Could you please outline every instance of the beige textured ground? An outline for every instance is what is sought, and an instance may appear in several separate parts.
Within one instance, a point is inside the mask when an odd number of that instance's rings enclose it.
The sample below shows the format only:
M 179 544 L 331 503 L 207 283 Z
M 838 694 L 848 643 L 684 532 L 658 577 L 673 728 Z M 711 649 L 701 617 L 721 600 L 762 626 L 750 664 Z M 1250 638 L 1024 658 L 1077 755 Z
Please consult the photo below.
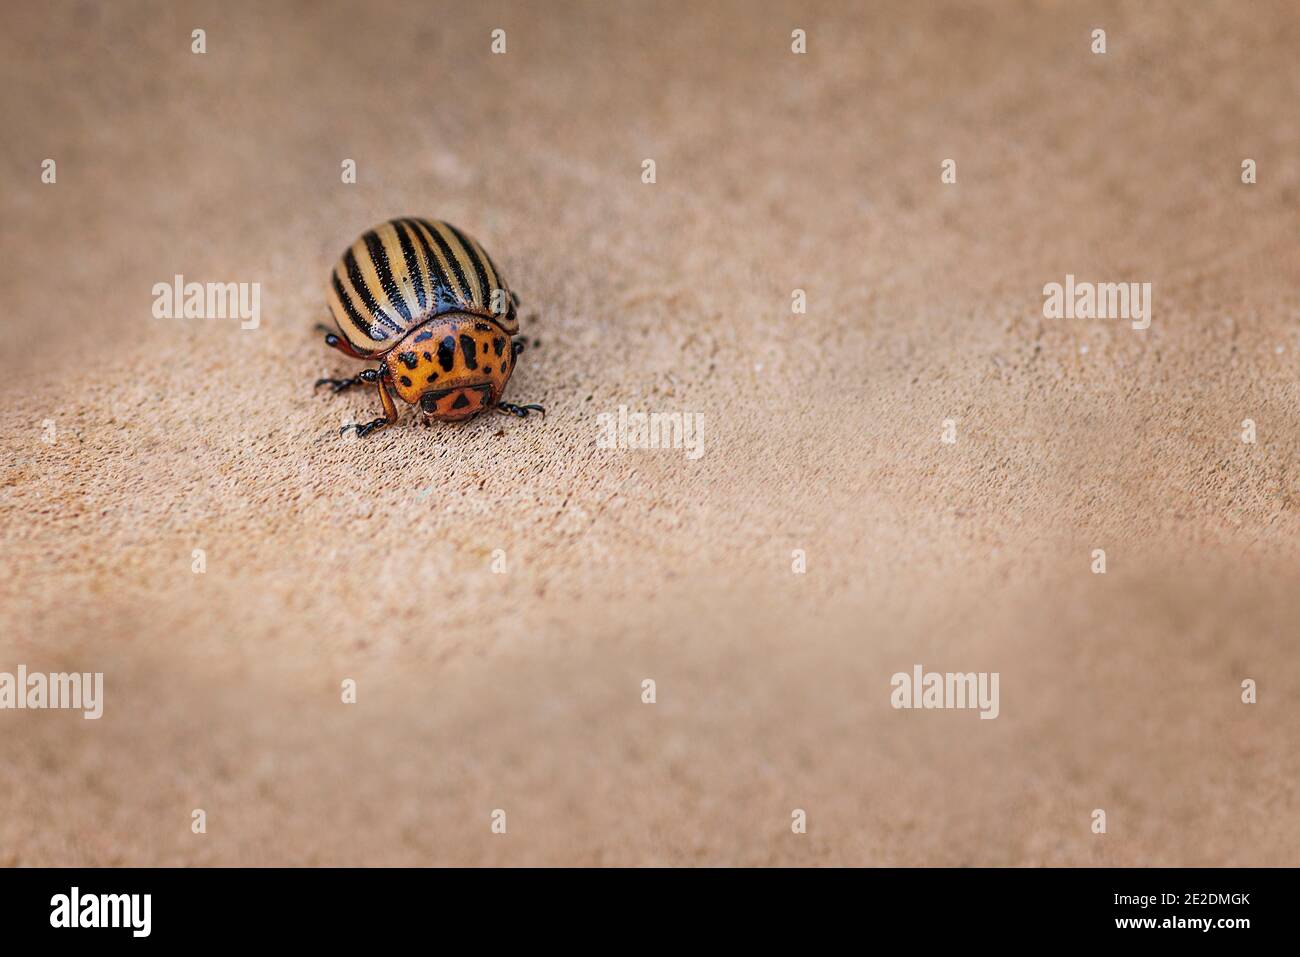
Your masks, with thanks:
M 11 4 L 0 41 L 3 420 L 0 666 L 105 671 L 106 716 L 0 711 L 0 864 L 1296 864 L 1300 856 L 1298 424 L 1300 18 L 1291 3 L 690 4 L 217 4 Z M 339 440 L 338 425 L 376 414 L 372 395 L 312 396 L 311 380 L 352 367 L 314 335 L 333 258 L 367 225 L 401 213 L 449 218 L 483 240 L 524 300 L 524 330 L 542 343 L 524 356 L 507 397 L 547 404 L 546 421 L 485 420 L 424 431 L 404 424 L 365 442 Z M 1043 320 L 1041 287 L 1065 276 L 1155 284 L 1155 317 L 1146 334 L 1116 322 Z M 891 710 L 888 678 L 913 666 L 1001 673 L 1001 716 Z M 263 284 L 263 324 L 152 319 L 151 286 L 173 277 Z M 704 414 L 706 454 L 596 449 L 596 415 L 619 407 Z M 1106 27 L 1110 53 L 1092 56 L 1087 35 Z M 808 55 L 788 52 L 793 28 L 809 31 Z M 791 809 L 808 810 L 809 834 L 790 834 Z M 793 288 L 808 290 L 808 315 L 789 314 Z M 958 185 L 939 184 L 942 159 L 957 159 Z M 1109 573 L 1090 574 L 1091 549 L 1107 549 Z M 1258 161 L 1258 185 L 1240 184 L 1242 158 Z M 508 54 L 487 53 L 495 27 L 507 29 Z M 1258 705 L 1238 701 L 1245 677 L 1259 681 Z M 57 185 L 39 183 L 43 158 L 58 160 Z M 508 834 L 489 833 L 492 809 L 508 811 Z M 359 681 L 359 704 L 339 703 L 346 677 Z M 1108 810 L 1109 834 L 1088 832 L 1096 807 Z M 207 810 L 208 834 L 190 833 L 191 809 Z M 357 160 L 358 184 L 340 184 L 342 159 Z M 958 420 L 958 443 L 939 443 L 944 418 Z M 207 54 L 190 54 L 193 28 L 207 29 Z M 1258 422 L 1258 444 L 1239 441 L 1242 419 Z M 642 159 L 657 160 L 658 183 L 640 183 Z M 639 701 L 645 677 L 657 680 L 658 704 Z M 807 551 L 807 574 L 791 573 L 791 550 Z

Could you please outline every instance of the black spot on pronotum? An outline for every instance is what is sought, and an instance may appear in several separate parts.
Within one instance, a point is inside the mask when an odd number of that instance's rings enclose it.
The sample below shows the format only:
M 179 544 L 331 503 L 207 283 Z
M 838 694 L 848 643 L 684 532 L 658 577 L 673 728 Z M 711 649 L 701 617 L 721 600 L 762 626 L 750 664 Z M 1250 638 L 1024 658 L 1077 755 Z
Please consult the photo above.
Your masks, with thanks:
M 455 353 L 455 339 L 451 336 L 446 336 L 442 340 L 438 348 L 438 361 L 444 371 L 449 371 L 453 368 Z
M 398 359 L 405 365 L 408 370 L 414 370 L 418 364 L 418 360 L 414 352 L 404 352 L 398 355 Z
M 456 409 L 466 408 L 470 403 L 468 398 L 462 391 L 452 403 L 451 408 Z
M 428 374 L 426 382 L 430 383 L 434 382 L 438 376 L 436 372 Z
M 431 353 L 427 351 L 423 353 L 423 357 L 425 361 L 432 361 Z
M 484 371 L 487 375 L 492 373 L 492 367 L 489 365 L 484 367 Z
M 426 341 L 433 337 L 433 332 L 426 330 L 417 335 L 414 340 L 415 343 Z M 426 359 L 428 355 L 426 352 Z
M 479 321 L 475 323 L 475 327 L 476 331 L 483 332 L 491 332 L 491 326 L 484 322 Z
M 495 354 L 499 357 L 502 355 L 505 343 L 504 338 L 502 337 L 496 337 L 493 342 Z
M 406 387 L 409 387 L 413 384 L 410 378 L 406 376 L 402 376 L 400 379 L 401 384 Z
M 474 339 L 466 335 L 460 335 L 460 344 L 466 367 L 472 370 L 477 368 L 476 347 Z

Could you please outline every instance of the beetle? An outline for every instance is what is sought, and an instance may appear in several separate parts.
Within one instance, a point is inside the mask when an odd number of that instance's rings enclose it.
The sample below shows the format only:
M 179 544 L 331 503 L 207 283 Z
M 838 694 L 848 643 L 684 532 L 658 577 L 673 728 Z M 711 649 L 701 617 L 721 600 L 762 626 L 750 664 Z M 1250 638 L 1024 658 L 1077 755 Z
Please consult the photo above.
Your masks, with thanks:
M 329 385 L 335 394 L 357 385 L 376 384 L 383 406 L 384 417 L 342 427 L 341 434 L 355 428 L 357 436 L 366 436 L 398 420 L 392 394 L 421 409 L 425 421 L 462 421 L 490 408 L 524 418 L 533 410 L 545 414 L 540 404 L 516 405 L 500 399 L 526 342 L 518 334 L 518 297 L 510 291 L 494 262 L 475 240 L 450 223 L 408 217 L 391 220 L 364 232 L 343 254 L 331 272 L 326 295 L 338 332 L 326 329 L 325 344 L 353 358 L 380 361 L 380 365 L 347 379 L 319 378 L 314 387 Z

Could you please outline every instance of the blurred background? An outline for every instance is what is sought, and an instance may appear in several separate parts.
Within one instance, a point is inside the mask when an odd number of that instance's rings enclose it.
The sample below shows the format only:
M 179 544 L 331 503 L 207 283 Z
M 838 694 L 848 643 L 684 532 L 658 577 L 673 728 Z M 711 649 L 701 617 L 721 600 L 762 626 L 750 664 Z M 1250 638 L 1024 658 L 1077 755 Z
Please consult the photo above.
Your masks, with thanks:
M 1297 863 L 1300 717 L 1295 649 L 1300 541 L 1296 510 L 1300 20 L 1292 3 L 113 3 L 8 4 L 0 51 L 0 302 L 4 367 L 0 493 L 0 670 L 104 672 L 104 714 L 0 711 L 0 864 L 669 865 L 1276 865 Z M 505 398 L 545 404 L 545 420 L 490 417 L 424 430 L 404 420 L 366 441 L 339 439 L 339 426 L 379 414 L 371 390 L 313 395 L 312 381 L 361 368 L 321 343 L 326 278 L 338 255 L 365 227 L 402 214 L 450 220 L 480 240 L 521 297 L 525 352 Z M 890 708 L 890 675 L 925 669 L 1000 673 L 1000 716 Z M 1043 285 L 1079 280 L 1153 283 L 1153 323 L 1043 319 Z M 261 321 L 154 319 L 152 287 L 180 274 L 188 281 L 260 283 Z M 618 409 L 703 415 L 705 452 L 597 448 L 598 416 Z M 807 811 L 807 834 L 791 833 L 792 810 Z

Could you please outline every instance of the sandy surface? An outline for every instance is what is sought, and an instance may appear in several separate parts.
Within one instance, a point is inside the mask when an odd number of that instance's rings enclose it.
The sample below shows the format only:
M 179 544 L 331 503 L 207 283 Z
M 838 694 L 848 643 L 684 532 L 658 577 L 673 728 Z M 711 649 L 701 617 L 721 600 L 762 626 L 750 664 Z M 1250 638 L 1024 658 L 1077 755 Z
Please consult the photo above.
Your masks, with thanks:
M 1298 415 L 1300 17 L 1289 3 L 959 4 L 476 4 L 466 12 L 423 4 L 14 4 L 0 38 L 2 343 L 0 667 L 104 672 L 105 716 L 0 710 L 0 864 L 1295 864 L 1300 859 Z M 378 414 L 372 394 L 312 395 L 311 381 L 358 367 L 320 344 L 326 272 L 361 229 L 396 214 L 447 218 L 481 239 L 523 299 L 522 330 L 541 344 L 523 356 L 506 398 L 546 404 L 545 421 L 494 418 L 428 430 L 404 423 L 363 442 L 339 439 L 338 426 Z M 932 670 L 999 672 L 1001 716 L 890 708 L 890 675 L 919 663 Z M 1042 286 L 1065 278 L 1153 283 L 1153 324 L 1043 319 Z M 262 283 L 262 321 L 153 319 L 151 287 L 180 273 L 188 280 Z M 705 451 L 598 449 L 597 415 L 619 409 L 703 414 Z M 793 28 L 808 30 L 808 55 L 789 52 Z M 1108 54 L 1088 52 L 1096 26 L 1108 30 Z M 808 314 L 791 315 L 792 289 L 807 290 Z M 808 834 L 790 833 L 792 809 L 807 810 Z M 957 160 L 957 185 L 939 183 L 943 159 Z M 1090 833 L 1092 809 L 1106 809 L 1108 834 Z M 1258 162 L 1258 184 L 1240 183 L 1244 157 Z M 1240 702 L 1244 678 L 1259 682 L 1258 704 Z M 57 184 L 39 182 L 44 158 L 57 159 Z M 507 54 L 488 53 L 496 27 L 507 30 Z M 207 834 L 191 833 L 192 809 L 207 811 Z M 207 30 L 207 54 L 189 52 L 196 27 Z

